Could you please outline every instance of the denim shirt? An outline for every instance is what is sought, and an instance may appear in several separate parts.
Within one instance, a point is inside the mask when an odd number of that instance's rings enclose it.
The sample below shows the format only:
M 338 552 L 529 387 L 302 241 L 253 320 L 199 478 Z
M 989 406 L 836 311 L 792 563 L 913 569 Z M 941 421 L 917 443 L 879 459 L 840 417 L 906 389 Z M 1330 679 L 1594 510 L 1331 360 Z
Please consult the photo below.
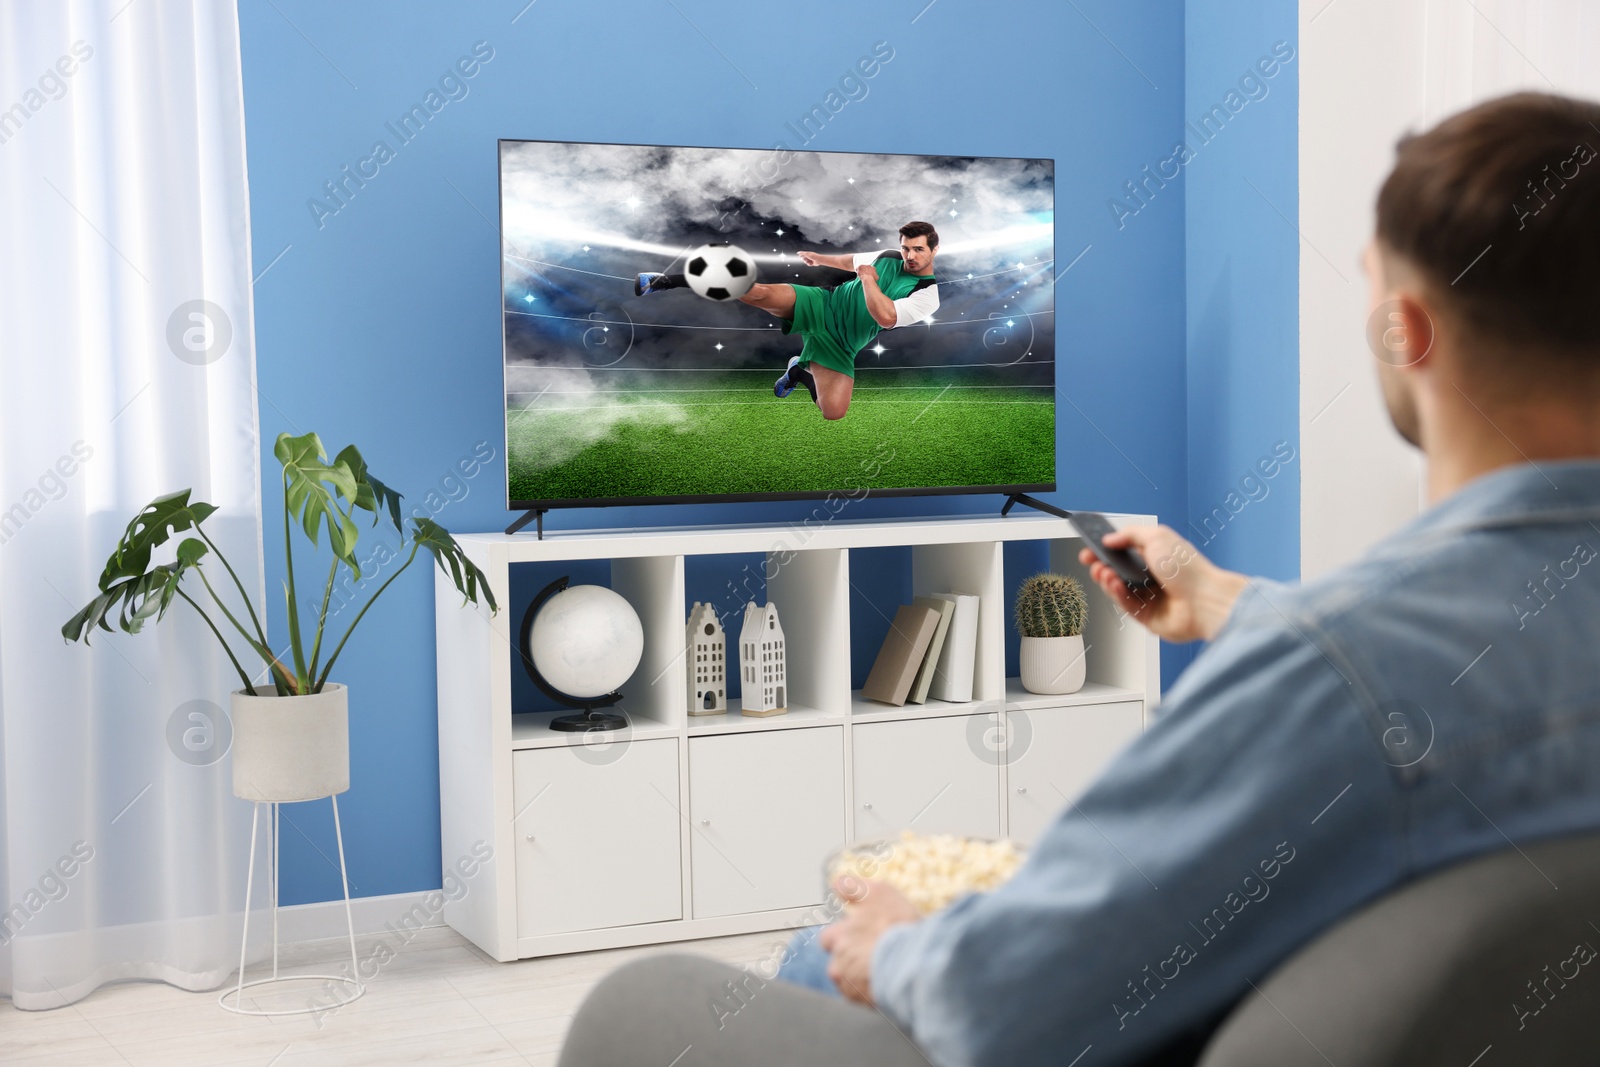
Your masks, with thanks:
M 1541 838 L 1600 829 L 1600 461 L 1567 461 L 1505 467 L 1473 481 L 1345 568 L 1298 587 L 1253 580 L 1217 638 L 1174 685 L 1152 723 L 1046 831 L 1014 879 L 998 891 L 964 898 L 934 917 L 886 931 L 873 956 L 872 992 L 880 1009 L 941 1065 L 1130 1064 L 1215 1021 L 1298 947 L 1365 903 L 1439 867 Z

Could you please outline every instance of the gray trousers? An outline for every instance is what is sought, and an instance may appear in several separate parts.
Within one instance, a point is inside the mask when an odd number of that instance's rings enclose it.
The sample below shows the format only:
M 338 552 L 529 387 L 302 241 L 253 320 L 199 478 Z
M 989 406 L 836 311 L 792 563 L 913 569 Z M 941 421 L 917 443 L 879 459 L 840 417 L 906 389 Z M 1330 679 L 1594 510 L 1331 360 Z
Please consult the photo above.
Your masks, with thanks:
M 900 1031 L 879 1012 L 709 959 L 685 954 L 666 954 L 635 961 L 612 972 L 596 986 L 577 1011 L 560 1056 L 559 1067 L 707 1067 L 798 1067 L 814 1065 L 871 1065 L 875 1067 L 928 1067 L 928 1061 Z

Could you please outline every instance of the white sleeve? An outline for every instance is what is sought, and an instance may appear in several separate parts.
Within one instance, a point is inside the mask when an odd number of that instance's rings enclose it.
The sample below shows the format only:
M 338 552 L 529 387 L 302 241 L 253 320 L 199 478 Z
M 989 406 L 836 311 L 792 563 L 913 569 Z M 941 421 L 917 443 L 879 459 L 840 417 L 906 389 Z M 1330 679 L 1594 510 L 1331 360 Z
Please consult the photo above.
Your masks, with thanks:
M 934 314 L 939 306 L 938 286 L 936 284 L 914 292 L 908 296 L 893 302 L 896 312 L 895 328 L 923 321 Z
M 887 249 L 880 249 L 875 251 L 861 252 L 853 254 L 851 259 L 852 269 L 865 265 L 870 264 L 888 252 L 893 250 Z

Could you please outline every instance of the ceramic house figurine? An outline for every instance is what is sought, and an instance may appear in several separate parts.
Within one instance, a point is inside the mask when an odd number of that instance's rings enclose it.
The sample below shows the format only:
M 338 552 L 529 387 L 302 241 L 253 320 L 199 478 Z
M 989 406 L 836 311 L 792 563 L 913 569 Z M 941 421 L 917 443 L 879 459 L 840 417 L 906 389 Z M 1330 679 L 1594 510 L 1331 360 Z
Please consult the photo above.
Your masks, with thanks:
M 746 605 L 740 637 L 741 687 L 741 706 L 743 715 L 762 717 L 777 715 L 787 711 L 786 654 L 784 634 L 774 605 L 757 606 L 753 601 Z
M 688 683 L 688 715 L 723 715 L 726 711 L 726 679 L 725 634 L 712 604 L 695 602 L 689 615 L 687 627 Z

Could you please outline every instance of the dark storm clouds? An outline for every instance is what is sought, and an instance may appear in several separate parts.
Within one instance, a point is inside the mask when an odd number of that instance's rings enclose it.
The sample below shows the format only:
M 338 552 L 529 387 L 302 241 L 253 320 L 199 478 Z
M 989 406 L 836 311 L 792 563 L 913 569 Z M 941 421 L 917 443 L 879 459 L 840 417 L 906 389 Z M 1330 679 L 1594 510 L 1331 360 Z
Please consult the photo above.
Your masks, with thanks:
M 767 364 L 798 343 L 781 338 L 768 315 L 753 308 L 709 302 L 682 291 L 634 298 L 631 277 L 644 270 L 683 270 L 683 250 L 719 240 L 736 244 L 757 258 L 761 281 L 833 286 L 850 279 L 846 272 L 801 266 L 794 254 L 803 249 L 833 253 L 897 247 L 899 226 L 915 218 L 930 221 L 940 230 L 941 322 L 1020 310 L 1037 313 L 1050 311 L 1052 168 L 1049 161 L 815 153 L 797 153 L 771 180 L 761 181 L 754 167 L 769 155 L 761 151 L 509 142 L 503 145 L 503 214 L 507 310 L 563 318 L 515 320 L 508 331 L 512 358 L 557 356 L 556 348 L 580 364 L 596 362 L 595 342 L 619 343 L 607 334 L 623 330 L 633 339 L 627 361 L 645 368 L 693 358 L 711 367 Z M 914 344 L 921 365 L 959 361 L 983 336 L 977 327 L 953 327 L 882 339 L 884 347 L 900 352 Z M 594 334 L 591 321 L 597 314 L 610 328 Z

